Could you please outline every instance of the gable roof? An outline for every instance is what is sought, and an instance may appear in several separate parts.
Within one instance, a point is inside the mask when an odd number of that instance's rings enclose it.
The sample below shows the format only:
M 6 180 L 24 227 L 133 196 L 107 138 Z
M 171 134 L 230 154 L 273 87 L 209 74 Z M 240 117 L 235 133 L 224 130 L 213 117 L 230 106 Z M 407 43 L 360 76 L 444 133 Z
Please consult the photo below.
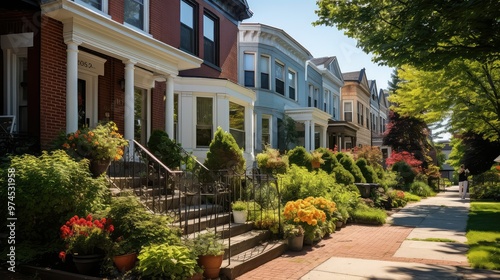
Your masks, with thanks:
M 342 74 L 344 81 L 349 81 L 358 83 L 360 85 L 365 87 L 368 92 L 370 91 L 370 86 L 367 79 L 366 75 L 365 68 L 364 68 L 359 71 L 343 73 Z
M 319 68 L 323 68 L 327 71 L 334 75 L 340 81 L 343 83 L 343 76 L 341 72 L 339 64 L 336 56 L 330 56 L 328 57 L 312 58 L 310 61 Z

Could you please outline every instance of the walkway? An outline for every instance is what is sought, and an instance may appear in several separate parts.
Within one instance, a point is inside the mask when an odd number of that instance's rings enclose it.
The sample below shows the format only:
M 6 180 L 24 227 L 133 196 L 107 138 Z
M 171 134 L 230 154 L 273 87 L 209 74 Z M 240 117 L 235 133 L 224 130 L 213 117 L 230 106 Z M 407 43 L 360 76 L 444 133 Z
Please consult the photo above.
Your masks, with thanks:
M 288 280 L 299 279 L 303 280 L 360 279 L 500 279 L 500 271 L 473 270 L 469 266 L 466 256 L 467 249 L 465 232 L 470 200 L 461 200 L 458 196 L 458 187 L 454 186 L 434 197 L 422 200 L 421 202 L 410 204 L 389 218 L 389 223 L 383 226 L 349 225 L 336 232 L 316 245 L 307 247 L 302 252 L 287 252 L 280 257 L 257 268 L 237 278 L 239 280 L 258 280 L 263 279 Z M 455 242 L 436 242 L 424 241 L 429 238 L 438 238 Z

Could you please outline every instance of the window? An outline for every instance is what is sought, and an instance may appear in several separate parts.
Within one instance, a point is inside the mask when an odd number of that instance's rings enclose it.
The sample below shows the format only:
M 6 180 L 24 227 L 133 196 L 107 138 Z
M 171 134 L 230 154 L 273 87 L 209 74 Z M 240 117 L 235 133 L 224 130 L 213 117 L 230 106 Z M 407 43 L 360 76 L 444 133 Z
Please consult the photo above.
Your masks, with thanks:
M 260 69 L 261 86 L 259 86 L 263 89 L 270 89 L 270 83 L 269 76 L 270 70 L 269 72 L 270 66 L 270 58 L 267 56 L 261 56 L 259 65 Z
M 319 96 L 319 90 L 318 88 L 314 88 L 314 107 L 316 108 L 320 108 L 317 106 L 319 106 L 318 102 Z
M 229 104 L 229 116 L 230 132 L 233 137 L 240 148 L 245 149 L 245 127 L 244 129 L 245 121 L 244 117 L 245 111 L 244 106 L 231 102 Z
M 149 4 L 149 0 L 124 0 L 124 22 L 132 26 L 144 31 L 148 32 L 148 26 Z
M 296 74 L 294 71 L 290 70 L 288 72 L 288 76 L 289 94 L 289 98 L 295 100 L 296 100 Z
M 364 123 L 364 119 L 363 112 L 364 112 L 363 103 L 362 105 L 359 101 L 357 104 L 358 105 L 357 108 L 357 117 L 358 125 L 359 123 L 362 127 Z
M 255 59 L 255 55 L 251 53 L 245 53 L 244 56 L 244 85 L 247 87 L 255 87 L 255 65 L 254 61 Z
M 204 48 L 204 58 L 205 62 L 208 62 L 216 66 L 219 66 L 218 59 L 218 21 L 216 17 L 209 14 L 205 14 L 203 18 Z
M 312 101 L 314 89 L 312 85 L 309 86 L 308 102 L 308 107 L 312 107 Z
M 333 119 L 336 119 L 337 114 L 336 114 L 338 106 L 337 103 L 338 105 L 338 100 L 336 95 L 333 95 L 333 102 L 332 115 Z
M 329 113 L 328 103 L 330 95 L 330 91 L 329 90 L 325 90 L 324 95 L 323 103 L 324 105 L 324 109 L 323 109 L 325 112 Z
M 366 114 L 365 112 L 366 122 L 366 126 L 369 130 L 370 129 L 369 114 L 369 108 L 366 108 Z
M 107 14 L 108 12 L 108 0 L 75 0 L 75 2 L 81 4 L 90 8 Z
M 284 95 L 284 65 L 278 62 L 276 62 L 275 67 L 275 90 L 276 92 L 281 94 Z
M 352 103 L 350 102 L 344 102 L 344 121 L 352 122 Z
M 197 111 L 196 113 L 197 117 L 196 132 L 196 147 L 208 147 L 211 141 L 213 133 L 213 103 L 212 98 L 197 97 Z
M 261 128 L 262 136 L 261 140 L 262 146 L 262 150 L 265 150 L 266 146 L 271 144 L 270 133 L 270 119 L 269 117 L 266 117 L 262 118 L 262 130 Z
M 196 55 L 196 28 L 195 30 L 196 25 L 195 6 L 190 2 L 185 1 L 181 1 L 180 13 L 181 25 L 181 43 L 180 48 L 183 50 Z

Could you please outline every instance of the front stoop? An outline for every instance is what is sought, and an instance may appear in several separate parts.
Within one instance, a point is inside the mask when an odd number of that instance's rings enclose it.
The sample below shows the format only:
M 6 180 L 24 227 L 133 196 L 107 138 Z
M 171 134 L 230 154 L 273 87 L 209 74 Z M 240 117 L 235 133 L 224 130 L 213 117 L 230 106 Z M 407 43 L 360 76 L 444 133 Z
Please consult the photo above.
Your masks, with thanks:
M 271 241 L 264 242 L 252 248 L 234 256 L 229 260 L 227 259 L 222 263 L 221 274 L 228 279 L 233 280 L 247 272 L 258 267 L 263 264 L 280 256 L 284 253 L 287 247 L 286 241 L 281 240 Z

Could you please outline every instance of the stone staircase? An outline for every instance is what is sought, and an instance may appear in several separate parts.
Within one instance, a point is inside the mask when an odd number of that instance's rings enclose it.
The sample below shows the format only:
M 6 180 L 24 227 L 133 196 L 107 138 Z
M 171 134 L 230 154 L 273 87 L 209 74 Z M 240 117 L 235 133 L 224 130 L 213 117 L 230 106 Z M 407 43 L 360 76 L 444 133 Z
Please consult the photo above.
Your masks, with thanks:
M 221 269 L 221 279 L 233 279 L 283 254 L 286 249 L 286 243 L 282 240 L 273 240 L 271 232 L 267 230 L 255 230 L 251 221 L 243 224 L 232 223 L 232 215 L 228 208 L 229 203 L 212 203 L 216 201 L 222 201 L 224 194 L 220 195 L 221 199 L 208 198 L 203 195 L 185 190 L 177 190 L 169 191 L 164 189 L 148 187 L 148 180 L 143 178 L 121 177 L 112 177 L 113 186 L 121 191 L 132 192 L 140 197 L 145 206 L 154 212 L 163 213 L 175 217 L 175 225 L 183 229 L 183 233 L 187 236 L 208 230 L 214 231 L 220 234 L 227 247 Z

